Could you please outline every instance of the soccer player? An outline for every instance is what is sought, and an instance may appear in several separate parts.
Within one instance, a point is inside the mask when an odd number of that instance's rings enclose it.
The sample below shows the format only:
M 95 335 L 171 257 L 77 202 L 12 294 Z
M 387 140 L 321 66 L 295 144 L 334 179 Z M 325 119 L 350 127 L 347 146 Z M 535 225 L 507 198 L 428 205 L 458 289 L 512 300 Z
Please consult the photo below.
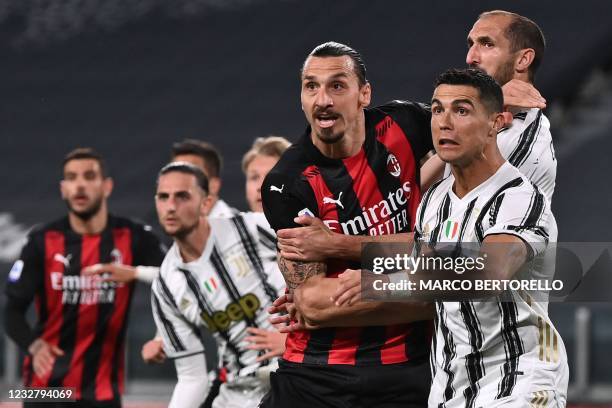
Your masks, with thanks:
M 163 258 L 163 250 L 150 228 L 127 219 L 108 214 L 107 201 L 112 191 L 113 181 L 108 175 L 102 157 L 91 148 L 77 148 L 64 157 L 61 193 L 68 207 L 68 216 L 32 230 L 19 258 L 11 270 L 6 288 L 7 300 L 5 321 L 7 333 L 27 355 L 23 365 L 24 385 L 34 387 L 75 387 L 77 404 L 70 403 L 65 406 L 100 407 L 120 407 L 123 389 L 124 345 L 128 311 L 134 288 L 134 284 L 105 282 L 104 277 L 81 274 L 82 267 L 101 262 L 158 266 Z M 35 300 L 39 319 L 33 329 L 28 324 L 25 317 L 28 306 Z
M 502 156 L 538 186 L 550 202 L 554 191 L 557 164 L 548 120 L 541 109 L 545 107 L 545 101 L 533 86 L 536 74 L 543 60 L 545 48 L 545 38 L 539 26 L 528 18 L 511 12 L 497 10 L 482 13 L 468 34 L 468 51 L 465 59 L 469 66 L 483 70 L 493 77 L 502 87 L 504 95 L 504 106 L 514 114 L 512 121 L 503 127 L 497 140 Z M 293 260 L 322 260 L 330 258 L 359 259 L 361 255 L 361 244 L 365 241 L 364 237 L 353 237 L 330 233 L 329 229 L 312 217 L 301 217 L 295 221 L 306 227 L 278 231 L 279 250 L 285 258 Z M 423 165 L 421 182 L 425 190 L 442 175 L 450 175 L 450 167 L 435 155 Z M 556 226 L 552 226 L 551 236 L 556 236 Z
M 194 139 L 187 139 L 180 142 L 174 143 L 172 147 L 171 161 L 182 161 L 191 163 L 202 169 L 209 180 L 210 196 L 212 206 L 208 215 L 210 217 L 231 217 L 237 214 L 237 210 L 231 207 L 224 201 L 219 196 L 222 183 L 221 174 L 223 163 L 222 157 L 218 150 L 211 144 L 206 142 Z
M 502 94 L 499 85 L 480 69 L 448 70 L 438 78 L 432 101 L 432 131 L 437 155 L 452 167 L 451 175 L 432 186 L 424 196 L 418 212 L 414 239 L 422 246 L 454 243 L 456 248 L 469 242 L 477 243 L 492 263 L 481 275 L 474 271 L 472 277 L 484 276 L 496 280 L 510 280 L 525 264 L 534 276 L 549 280 L 551 270 L 544 267 L 544 250 L 548 244 L 554 223 L 549 203 L 544 194 L 501 155 L 496 138 L 502 126 Z M 433 382 L 429 399 L 429 407 L 526 406 L 565 407 L 568 378 L 567 359 L 563 342 L 548 316 L 546 302 L 534 299 L 529 292 L 508 290 L 495 299 L 486 301 L 436 302 L 437 313 L 432 355 Z M 334 298 L 341 304 L 354 301 L 361 287 L 347 282 L 342 283 Z M 417 281 L 418 273 L 409 280 Z
M 264 212 L 274 230 L 295 227 L 294 217 L 303 214 L 319 217 L 333 232 L 354 235 L 373 235 L 394 234 L 411 231 L 420 197 L 418 169 L 420 162 L 432 148 L 428 109 L 416 103 L 396 101 L 370 109 L 371 90 L 362 58 L 355 50 L 343 44 L 329 42 L 316 47 L 305 60 L 301 75 L 301 103 L 309 126 L 299 141 L 290 147 L 266 178 L 262 190 Z M 351 265 L 344 262 L 311 262 L 291 261 L 280 257 L 279 264 L 289 288 L 295 294 L 295 304 L 304 315 L 327 326 L 318 330 L 290 332 L 279 368 L 271 377 L 272 389 L 262 402 L 262 407 L 342 406 L 421 407 L 426 403 L 430 382 L 428 358 L 431 322 L 423 321 L 408 325 L 393 324 L 407 314 L 419 321 L 432 315 L 429 307 L 408 309 L 400 304 L 359 304 L 342 310 L 328 301 L 337 284 L 335 277 Z M 388 318 L 385 326 L 350 327 L 369 323 L 377 314 Z M 309 305 L 310 299 L 322 299 L 319 305 Z M 333 315 L 333 319 L 322 318 L 320 314 Z M 310 316 L 311 310 L 320 316 Z
M 212 205 L 209 217 L 230 217 L 237 214 L 237 210 L 231 207 L 218 196 L 222 185 L 220 175 L 223 161 L 219 151 L 209 143 L 194 139 L 187 139 L 181 142 L 173 143 L 171 151 L 171 161 L 181 161 L 193 164 L 201 169 L 209 178 L 210 194 Z M 83 270 L 87 274 L 106 274 L 108 279 L 117 282 L 130 282 L 136 279 L 146 282 L 152 282 L 158 274 L 158 268 L 146 267 L 141 265 L 135 266 L 115 264 L 97 264 Z M 161 340 L 146 346 L 152 352 L 147 352 L 145 360 L 153 359 L 158 360 L 157 354 L 161 351 Z
M 167 234 L 173 237 L 174 241 L 162 264 L 159 276 L 153 283 L 152 305 L 156 324 L 163 340 L 165 354 L 174 360 L 178 378 L 170 403 L 171 407 L 198 407 L 207 398 L 208 384 L 204 350 L 199 333 L 201 328 L 207 328 L 215 337 L 224 351 L 221 358 L 227 370 L 227 377 L 213 403 L 212 407 L 256 407 L 266 390 L 265 382 L 259 376 L 268 372 L 266 366 L 274 353 L 264 354 L 246 345 L 247 327 L 272 330 L 265 310 L 284 289 L 284 283 L 275 261 L 275 251 L 258 242 L 259 229 L 270 229 L 262 213 L 243 213 L 231 218 L 210 218 L 206 216 L 210 207 L 207 178 L 197 167 L 185 162 L 174 162 L 165 166 L 159 173 L 156 197 L 156 206 L 160 223 Z

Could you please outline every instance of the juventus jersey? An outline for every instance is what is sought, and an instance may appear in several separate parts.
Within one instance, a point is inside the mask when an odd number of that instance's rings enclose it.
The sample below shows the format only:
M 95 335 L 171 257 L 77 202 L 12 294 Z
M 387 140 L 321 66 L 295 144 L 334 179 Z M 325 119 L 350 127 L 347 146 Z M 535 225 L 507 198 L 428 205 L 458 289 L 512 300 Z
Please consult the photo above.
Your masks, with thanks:
M 551 201 L 555 186 L 557 163 L 550 130 L 550 122 L 540 109 L 533 108 L 515 114 L 511 126 L 503 129 L 497 135 L 498 148 L 505 159 L 536 185 L 549 201 Z M 450 165 L 446 165 L 445 172 L 445 178 L 451 173 Z
M 200 330 L 204 326 L 214 335 L 224 352 L 224 362 L 231 373 L 245 375 L 255 371 L 260 365 L 256 360 L 259 351 L 245 349 L 244 339 L 247 335 L 246 327 L 256 327 L 272 329 L 266 310 L 284 290 L 284 280 L 276 264 L 275 237 L 262 213 L 242 213 L 234 217 L 209 219 L 210 233 L 201 257 L 193 262 L 184 263 L 176 243 L 171 247 L 162 264 L 159 277 L 154 281 L 152 288 L 152 306 L 157 327 L 162 336 L 166 354 L 172 358 L 179 358 L 203 352 L 204 348 L 201 341 Z
M 429 407 L 487 407 L 506 402 L 517 397 L 550 390 L 558 401 L 565 401 L 568 376 L 567 358 L 562 340 L 548 317 L 546 303 L 534 303 L 528 293 L 509 291 L 495 301 L 436 302 L 437 312 L 434 337 L 432 341 L 432 367 L 433 381 L 429 401 Z M 550 270 L 542 265 L 543 253 L 555 224 L 545 195 L 514 167 L 506 161 L 493 176 L 461 198 L 456 197 L 452 189 L 455 180 L 452 175 L 435 184 L 424 196 L 418 211 L 415 239 L 433 244 L 447 242 L 470 242 L 481 243 L 488 236 L 494 234 L 507 234 L 519 237 L 530 247 L 534 256 L 529 266 L 540 279 Z

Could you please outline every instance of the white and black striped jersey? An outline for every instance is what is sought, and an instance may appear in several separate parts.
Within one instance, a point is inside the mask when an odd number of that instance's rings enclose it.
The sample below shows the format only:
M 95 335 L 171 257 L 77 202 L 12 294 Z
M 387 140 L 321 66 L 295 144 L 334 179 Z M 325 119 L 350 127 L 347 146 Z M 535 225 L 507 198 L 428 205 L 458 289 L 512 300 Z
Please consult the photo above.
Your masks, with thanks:
M 553 389 L 559 400 L 565 401 L 568 376 L 567 358 L 562 340 L 548 317 L 547 304 L 533 302 L 529 294 L 507 291 L 495 301 L 438 302 L 432 346 L 432 369 L 433 379 L 429 402 L 429 407 L 487 407 L 505 403 L 519 395 L 524 396 Z M 481 243 L 490 234 L 508 234 L 520 237 L 531 249 L 534 255 L 529 265 L 534 276 L 541 278 L 552 269 L 543 266 L 544 250 L 551 234 L 556 235 L 554 219 L 545 195 L 513 166 L 506 161 L 493 176 L 460 199 L 453 192 L 454 176 L 450 176 L 433 185 L 424 196 L 418 210 L 415 237 L 420 243 L 468 242 Z
M 230 218 L 238 214 L 240 212 L 234 208 L 229 206 L 225 201 L 221 199 L 217 199 L 214 206 L 213 206 L 208 215 L 209 218 Z
M 557 168 L 557 163 L 548 119 L 540 109 L 532 108 L 515 114 L 511 126 L 502 129 L 497 136 L 497 142 L 499 150 L 504 158 L 537 186 L 550 202 L 554 192 Z M 451 174 L 450 165 L 446 164 L 444 178 Z
M 172 358 L 179 358 L 202 352 L 204 348 L 201 342 L 200 329 L 205 326 L 217 339 L 225 365 L 232 375 L 246 375 L 256 370 L 260 365 L 256 360 L 259 351 L 246 349 L 244 339 L 247 335 L 246 327 L 256 327 L 272 329 L 266 310 L 277 297 L 284 292 L 285 284 L 276 262 L 275 236 L 262 213 L 243 213 L 231 218 L 209 218 L 210 234 L 201 257 L 196 261 L 184 263 L 176 243 L 171 247 L 162 264 L 159 277 L 154 281 L 152 288 L 152 306 L 157 327 L 162 337 L 166 354 Z

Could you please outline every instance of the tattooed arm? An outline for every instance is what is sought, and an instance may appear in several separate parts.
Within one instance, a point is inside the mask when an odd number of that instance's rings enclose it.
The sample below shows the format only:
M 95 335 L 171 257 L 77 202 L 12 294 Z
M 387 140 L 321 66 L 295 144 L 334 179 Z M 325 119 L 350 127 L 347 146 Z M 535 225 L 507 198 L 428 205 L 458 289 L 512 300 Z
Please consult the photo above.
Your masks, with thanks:
M 327 270 L 327 265 L 322 262 L 313 262 L 291 261 L 279 255 L 278 262 L 279 268 L 283 275 L 288 289 L 290 293 L 293 293 L 295 289 L 309 278 L 313 276 L 320 275 L 324 276 Z

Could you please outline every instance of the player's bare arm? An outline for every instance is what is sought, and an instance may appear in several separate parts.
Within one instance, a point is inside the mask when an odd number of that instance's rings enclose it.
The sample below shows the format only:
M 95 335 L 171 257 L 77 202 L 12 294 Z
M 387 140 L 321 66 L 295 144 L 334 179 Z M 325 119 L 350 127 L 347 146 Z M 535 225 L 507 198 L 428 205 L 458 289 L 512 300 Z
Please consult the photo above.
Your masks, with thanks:
M 285 280 L 288 290 L 292 292 L 309 278 L 315 276 L 320 275 L 324 276 L 327 270 L 327 265 L 322 262 L 313 262 L 293 261 L 287 259 L 281 255 L 278 259 L 279 268 Z
M 487 259 L 484 269 L 480 270 L 475 269 L 468 272 L 472 279 L 497 280 L 508 280 L 513 278 L 529 258 L 529 250 L 524 241 L 515 236 L 507 234 L 488 235 L 484 240 L 481 249 L 481 254 L 486 254 Z M 389 275 L 377 275 L 370 273 L 363 274 L 359 271 L 348 271 L 339 276 L 337 290 L 332 296 L 333 302 L 339 306 L 358 304 L 362 297 L 362 287 L 370 288 L 375 278 L 388 282 L 390 281 Z M 463 301 L 468 297 L 480 298 L 487 295 L 491 296 L 497 294 L 493 292 L 472 291 L 450 292 L 430 291 L 420 293 L 420 299 L 427 295 L 431 295 L 432 299 L 443 296 L 447 297 L 458 295 Z M 451 271 L 430 271 L 425 275 L 421 273 L 408 274 L 404 271 L 397 274 L 404 274 L 410 281 L 415 282 L 421 279 L 431 279 L 431 272 L 439 279 L 456 279 L 460 276 Z M 362 285 L 364 278 L 369 281 Z
M 320 219 L 308 216 L 299 216 L 293 220 L 303 226 L 301 227 L 279 230 L 277 234 L 278 244 L 281 256 L 287 260 L 305 262 L 320 262 L 330 259 L 360 260 L 361 256 L 362 245 L 368 243 L 412 243 L 413 233 L 374 236 L 346 235 L 331 231 Z
M 271 312 L 287 311 L 290 315 L 274 317 L 272 322 L 289 324 L 292 319 L 297 320 L 299 324 L 292 324 L 288 331 L 329 327 L 343 327 L 397 324 L 433 319 L 434 309 L 432 305 L 424 302 L 401 303 L 395 302 L 358 302 L 349 306 L 339 306 L 334 303 L 332 296 L 336 291 L 339 284 L 337 278 L 329 278 L 319 275 L 309 279 L 295 290 L 293 297 L 280 297 Z

